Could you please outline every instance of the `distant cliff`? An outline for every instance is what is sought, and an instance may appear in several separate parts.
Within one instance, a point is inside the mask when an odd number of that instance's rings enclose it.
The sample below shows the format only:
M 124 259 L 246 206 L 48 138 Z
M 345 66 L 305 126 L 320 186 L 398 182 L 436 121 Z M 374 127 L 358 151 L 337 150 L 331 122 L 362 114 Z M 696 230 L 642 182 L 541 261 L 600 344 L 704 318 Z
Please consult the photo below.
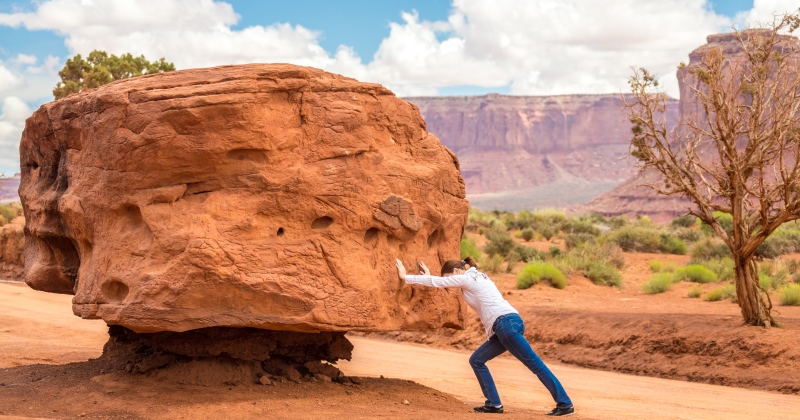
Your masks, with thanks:
M 563 207 L 587 202 L 633 176 L 635 172 L 627 160 L 630 125 L 623 113 L 623 100 L 620 94 L 597 95 L 520 96 L 490 95 L 474 97 L 414 97 L 405 99 L 418 106 L 427 124 L 427 129 L 458 155 L 470 202 L 473 206 L 486 209 L 496 208 L 514 210 L 526 208 Z M 670 100 L 668 104 L 668 117 L 672 122 L 678 119 L 678 100 Z
M 645 174 L 637 174 L 632 178 L 575 210 L 581 213 L 599 213 L 611 216 L 623 214 L 636 215 L 646 215 L 663 220 L 686 214 L 689 208 L 694 206 L 689 200 L 676 196 L 665 196 L 657 194 L 651 189 L 639 186 L 645 183 L 658 183 L 661 178 L 660 174 L 651 171 Z M 701 84 L 694 75 L 690 73 L 689 69 L 700 64 L 704 54 L 713 49 L 718 49 L 729 57 L 744 54 L 744 49 L 734 33 L 711 35 L 707 36 L 707 43 L 699 47 L 690 53 L 688 66 L 681 68 L 677 73 L 681 98 L 679 102 L 679 122 L 698 121 L 705 120 L 704 112 L 696 98 L 696 91 L 701 88 Z
M 20 182 L 20 178 L 18 174 L 13 177 L 9 178 L 0 178 L 0 202 L 19 202 L 18 190 Z

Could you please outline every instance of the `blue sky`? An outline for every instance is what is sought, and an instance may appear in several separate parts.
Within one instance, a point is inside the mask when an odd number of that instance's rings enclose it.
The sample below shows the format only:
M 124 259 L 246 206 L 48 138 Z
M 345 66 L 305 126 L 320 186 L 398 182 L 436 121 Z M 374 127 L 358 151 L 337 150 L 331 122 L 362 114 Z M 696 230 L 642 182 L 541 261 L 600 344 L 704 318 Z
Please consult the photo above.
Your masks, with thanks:
M 154 59 L 165 57 L 180 69 L 257 62 L 283 62 L 317 67 L 364 81 L 382 83 L 400 96 L 509 94 L 518 95 L 542 95 L 588 93 L 619 93 L 626 90 L 631 66 L 644 66 L 658 74 L 668 94 L 678 96 L 675 65 L 688 59 L 688 53 L 705 43 L 706 36 L 772 18 L 772 14 L 798 9 L 796 0 L 615 0 L 609 3 L 595 0 L 361 0 L 340 1 L 146 0 L 126 1 L 92 0 L 0 0 L 0 172 L 14 172 L 18 166 L 16 149 L 25 119 L 38 106 L 53 99 L 51 92 L 58 79 L 57 73 L 68 57 L 100 48 L 116 55 L 128 52 Z

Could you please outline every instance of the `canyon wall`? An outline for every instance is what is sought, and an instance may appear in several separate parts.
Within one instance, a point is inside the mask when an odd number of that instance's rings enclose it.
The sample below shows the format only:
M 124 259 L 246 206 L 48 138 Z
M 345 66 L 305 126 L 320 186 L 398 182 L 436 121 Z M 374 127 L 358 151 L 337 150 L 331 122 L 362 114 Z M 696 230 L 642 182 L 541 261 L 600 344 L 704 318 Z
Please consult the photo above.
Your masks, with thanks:
M 414 97 L 405 99 L 417 105 L 427 125 L 427 129 L 458 155 L 471 206 L 486 209 L 500 209 L 517 210 L 525 208 L 564 207 L 587 202 L 633 176 L 635 172 L 627 159 L 630 124 L 625 119 L 623 96 L 618 94 L 597 95 L 517 96 L 491 94 L 477 97 Z M 671 99 L 668 104 L 668 117 L 675 122 L 678 117 L 678 101 Z

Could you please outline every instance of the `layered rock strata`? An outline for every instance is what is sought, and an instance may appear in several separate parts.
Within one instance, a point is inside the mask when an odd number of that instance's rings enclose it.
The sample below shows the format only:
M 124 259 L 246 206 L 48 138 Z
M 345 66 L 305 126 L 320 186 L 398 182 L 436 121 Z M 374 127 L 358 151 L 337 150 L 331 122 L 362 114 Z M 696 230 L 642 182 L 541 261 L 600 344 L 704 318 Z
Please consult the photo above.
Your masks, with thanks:
M 422 260 L 434 270 L 459 253 L 459 244 L 469 208 L 456 157 L 427 131 L 417 108 L 383 88 L 315 69 L 288 65 L 243 65 L 181 71 L 127 79 L 43 105 L 28 119 L 20 146 L 22 175 L 20 194 L 26 216 L 25 280 L 33 289 L 74 294 L 73 311 L 78 316 L 128 328 L 136 333 L 177 332 L 212 327 L 246 327 L 303 332 L 420 329 L 462 326 L 465 307 L 459 291 L 414 288 L 397 279 L 394 260 L 398 256 L 411 268 Z
M 621 95 L 512 96 L 491 94 L 478 97 L 426 97 L 406 98 L 419 107 L 429 130 L 458 155 L 472 206 L 513 210 L 549 207 L 562 207 L 587 202 L 634 175 L 635 170 L 626 159 L 631 126 L 623 114 L 624 101 Z M 678 119 L 678 101 L 670 99 L 668 103 L 668 118 L 672 124 Z

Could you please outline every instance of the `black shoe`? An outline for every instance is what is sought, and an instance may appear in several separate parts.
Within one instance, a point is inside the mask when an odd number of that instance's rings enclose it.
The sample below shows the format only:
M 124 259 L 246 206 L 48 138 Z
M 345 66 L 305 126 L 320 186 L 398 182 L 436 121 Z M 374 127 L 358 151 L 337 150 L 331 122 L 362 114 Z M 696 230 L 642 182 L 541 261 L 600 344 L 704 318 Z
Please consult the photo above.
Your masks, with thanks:
M 550 412 L 544 415 L 549 416 L 569 416 L 573 414 L 574 412 L 574 407 L 571 407 L 567 408 L 555 408 Z
M 474 411 L 478 413 L 493 413 L 502 414 L 504 411 L 502 406 L 498 407 L 488 406 L 484 405 L 479 407 L 474 407 Z

